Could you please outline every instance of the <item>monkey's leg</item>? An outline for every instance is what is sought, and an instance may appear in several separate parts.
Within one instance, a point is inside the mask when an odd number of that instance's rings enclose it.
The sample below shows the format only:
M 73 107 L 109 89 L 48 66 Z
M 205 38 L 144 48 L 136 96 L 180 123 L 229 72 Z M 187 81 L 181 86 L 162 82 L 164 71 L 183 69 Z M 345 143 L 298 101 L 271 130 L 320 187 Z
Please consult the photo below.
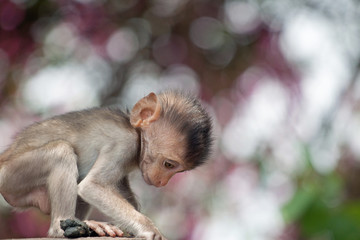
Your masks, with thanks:
M 77 183 L 78 173 L 76 161 L 78 160 L 70 144 L 60 140 L 47 143 L 41 147 L 28 149 L 22 152 L 18 152 L 11 157 L 6 163 L 1 166 L 0 173 L 0 190 L 4 197 L 12 206 L 21 208 L 32 207 L 36 207 L 47 214 L 51 213 L 51 225 L 49 231 L 49 236 L 61 237 L 63 233 L 60 227 L 60 219 L 74 218 L 77 194 Z
M 54 165 L 51 169 L 47 182 L 51 205 L 51 224 L 49 230 L 49 236 L 58 237 L 63 236 L 63 231 L 60 227 L 60 220 L 69 219 L 75 219 L 75 214 L 77 198 L 77 180 L 78 176 L 77 161 L 77 157 L 71 145 L 64 141 L 57 141 L 47 144 L 46 147 L 49 151 L 45 150 L 44 154 L 48 154 L 50 150 L 54 161 Z
M 108 223 L 95 221 L 91 220 L 85 220 L 84 223 L 87 224 L 92 231 L 95 232 L 95 236 L 104 236 L 108 235 L 114 237 L 123 235 L 123 232 L 118 228 Z M 91 206 L 86 202 L 79 196 L 78 196 L 76 209 L 76 213 L 75 215 L 77 219 L 83 220 L 88 218 L 90 210 L 91 210 Z
M 76 210 L 75 217 L 83 221 L 83 220 L 87 219 L 91 210 L 91 206 L 86 202 L 79 196 L 77 197 Z

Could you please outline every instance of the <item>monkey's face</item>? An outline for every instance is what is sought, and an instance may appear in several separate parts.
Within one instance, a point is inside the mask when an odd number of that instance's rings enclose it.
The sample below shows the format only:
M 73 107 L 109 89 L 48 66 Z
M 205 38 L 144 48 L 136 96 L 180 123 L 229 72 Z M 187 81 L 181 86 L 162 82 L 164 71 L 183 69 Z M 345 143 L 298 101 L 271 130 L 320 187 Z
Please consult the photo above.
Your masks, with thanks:
M 165 122 L 161 121 L 157 121 L 142 129 L 142 144 L 140 164 L 140 168 L 142 172 L 142 175 L 146 183 L 158 187 L 165 186 L 173 175 L 179 172 L 183 172 L 187 169 L 184 163 L 183 158 L 185 151 L 185 140 L 181 133 L 178 132 Z

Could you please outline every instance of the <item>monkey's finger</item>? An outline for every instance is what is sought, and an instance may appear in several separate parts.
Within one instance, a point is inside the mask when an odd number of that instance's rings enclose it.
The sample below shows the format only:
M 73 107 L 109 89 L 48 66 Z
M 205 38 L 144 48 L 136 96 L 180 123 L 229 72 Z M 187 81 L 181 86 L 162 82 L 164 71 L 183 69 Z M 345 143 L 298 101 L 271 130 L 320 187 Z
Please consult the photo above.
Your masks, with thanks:
M 106 232 L 99 226 L 95 226 L 93 227 L 89 227 L 96 232 L 100 237 L 102 237 L 106 236 Z
M 102 236 L 100 237 L 106 236 L 106 232 L 103 229 L 99 224 L 98 222 L 92 221 L 85 221 L 85 222 L 89 227 L 90 228 L 94 231 L 100 236 Z
M 100 225 L 105 233 L 111 237 L 116 237 L 116 233 L 113 231 L 112 226 L 108 225 L 109 224 L 104 224 L 100 223 L 99 225 Z
M 114 226 L 110 226 L 112 229 L 116 234 L 116 236 L 121 237 L 124 235 L 123 231 L 121 231 L 118 227 Z
M 114 237 L 118 236 L 119 237 L 123 236 L 123 232 L 117 227 L 107 223 L 102 223 L 100 222 L 99 224 L 103 229 L 109 236 Z

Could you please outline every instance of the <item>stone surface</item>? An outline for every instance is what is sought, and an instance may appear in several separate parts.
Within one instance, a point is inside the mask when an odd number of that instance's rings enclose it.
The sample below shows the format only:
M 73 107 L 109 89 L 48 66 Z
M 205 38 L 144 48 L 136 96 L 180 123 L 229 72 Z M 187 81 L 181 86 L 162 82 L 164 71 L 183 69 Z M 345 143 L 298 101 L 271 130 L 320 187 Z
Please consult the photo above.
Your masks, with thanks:
M 85 238 L 75 238 L 78 240 L 146 240 L 143 238 L 128 238 L 118 237 L 114 238 L 110 237 L 87 237 Z M 67 240 L 70 238 L 22 238 L 24 239 L 19 238 L 15 240 Z

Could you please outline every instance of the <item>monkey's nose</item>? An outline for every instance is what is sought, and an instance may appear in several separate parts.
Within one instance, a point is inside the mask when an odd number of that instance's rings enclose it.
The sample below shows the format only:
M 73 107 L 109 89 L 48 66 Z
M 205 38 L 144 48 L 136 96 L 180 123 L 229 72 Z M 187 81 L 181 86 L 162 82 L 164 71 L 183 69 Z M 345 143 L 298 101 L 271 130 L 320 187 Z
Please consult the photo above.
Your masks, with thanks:
M 160 180 L 155 183 L 157 184 L 153 184 L 157 187 L 162 187 L 162 181 Z
M 165 186 L 168 182 L 168 179 L 161 179 L 163 180 L 158 180 L 156 184 L 156 187 L 161 187 Z

